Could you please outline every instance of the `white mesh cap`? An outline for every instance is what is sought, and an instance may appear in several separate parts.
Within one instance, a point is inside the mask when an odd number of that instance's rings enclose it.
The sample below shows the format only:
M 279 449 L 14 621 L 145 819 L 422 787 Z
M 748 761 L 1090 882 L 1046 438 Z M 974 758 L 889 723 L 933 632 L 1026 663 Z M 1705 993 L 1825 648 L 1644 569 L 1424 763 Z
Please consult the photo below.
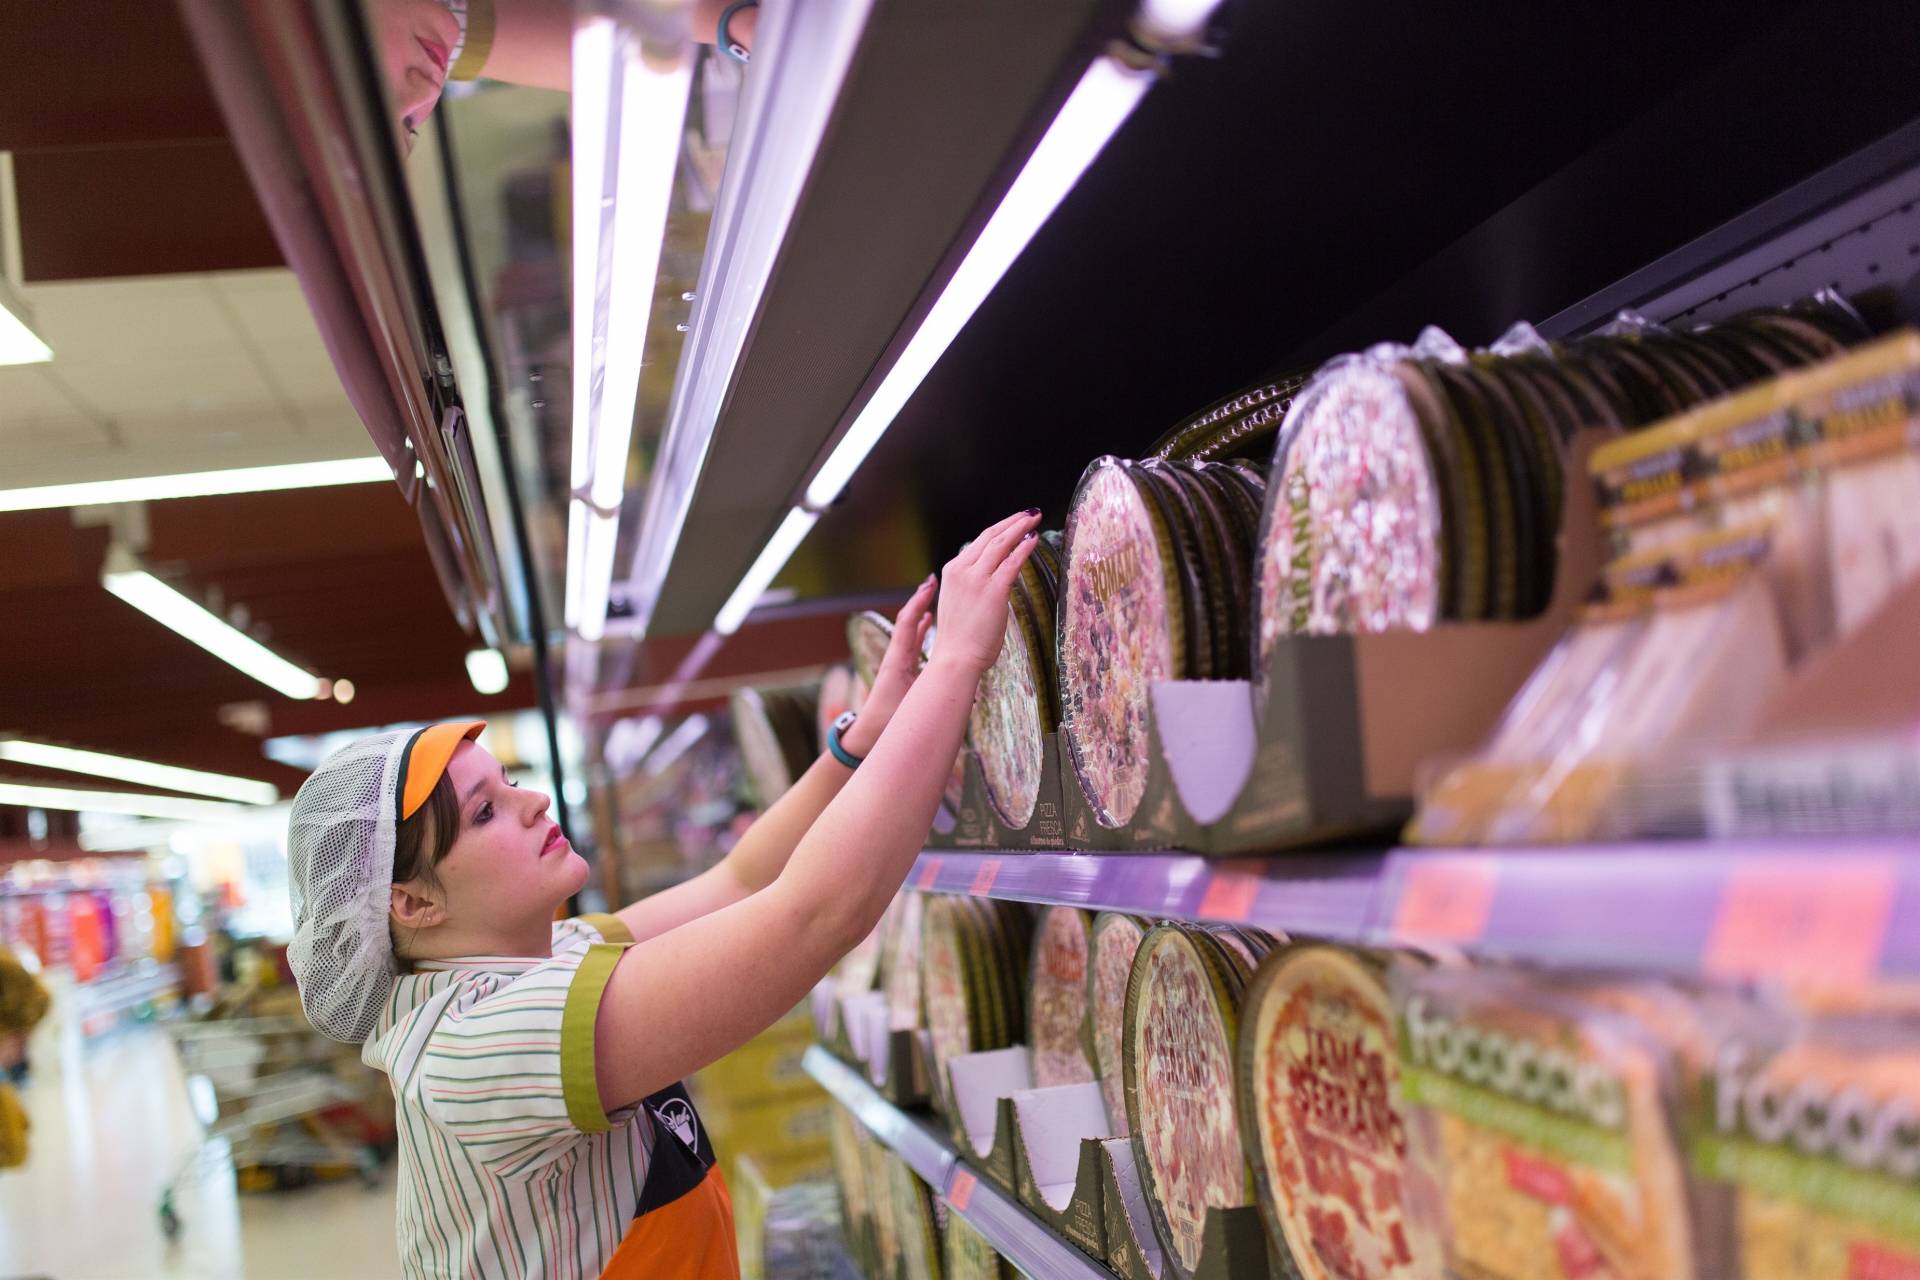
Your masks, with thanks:
M 362 1043 L 369 1037 L 399 967 L 391 946 L 388 922 L 396 833 L 400 771 L 413 731 L 399 729 L 363 738 L 331 754 L 302 784 L 290 809 L 288 842 L 294 935 L 287 954 L 305 1011 L 314 1026 L 339 1042 Z

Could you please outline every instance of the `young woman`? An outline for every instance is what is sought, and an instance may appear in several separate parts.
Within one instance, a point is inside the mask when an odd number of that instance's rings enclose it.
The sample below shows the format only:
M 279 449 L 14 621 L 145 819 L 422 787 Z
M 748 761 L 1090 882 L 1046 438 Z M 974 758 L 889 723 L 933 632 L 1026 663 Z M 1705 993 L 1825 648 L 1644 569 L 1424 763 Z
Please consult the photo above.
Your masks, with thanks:
M 1029 510 L 990 527 L 945 567 L 939 582 L 939 630 L 932 658 L 914 674 L 936 587 L 930 576 L 899 613 L 893 640 L 863 711 L 841 738 L 857 769 L 824 754 L 715 869 L 611 915 L 552 922 L 557 912 L 588 872 L 547 814 L 549 798 L 513 788 L 500 765 L 475 743 L 479 722 L 373 735 L 330 756 L 301 787 L 290 812 L 289 845 L 295 931 L 289 955 L 309 1018 L 391 1077 L 400 1125 L 399 1245 L 408 1277 L 733 1277 L 737 1272 L 730 1204 L 681 1078 L 729 1053 L 785 1014 L 876 924 L 924 842 L 980 680 L 1002 646 L 1010 584 L 1032 549 L 1039 514 Z

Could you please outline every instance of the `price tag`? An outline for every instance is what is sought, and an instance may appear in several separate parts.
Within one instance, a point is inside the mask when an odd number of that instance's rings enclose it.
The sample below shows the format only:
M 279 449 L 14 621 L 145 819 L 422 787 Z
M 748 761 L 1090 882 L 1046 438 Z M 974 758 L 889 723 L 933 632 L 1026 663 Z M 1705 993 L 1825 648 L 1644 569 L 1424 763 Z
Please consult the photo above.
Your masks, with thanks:
M 1412 860 L 1403 878 L 1392 926 L 1393 938 L 1407 942 L 1471 943 L 1483 937 L 1489 920 L 1497 882 L 1496 864 L 1490 858 L 1451 857 Z
M 1216 870 L 1212 874 L 1196 913 L 1199 917 L 1232 922 L 1245 922 L 1250 918 L 1261 883 L 1259 876 L 1247 872 Z
M 1852 988 L 1870 981 L 1878 969 L 1897 885 L 1894 865 L 1886 859 L 1832 858 L 1800 861 L 1758 862 L 1737 867 L 1727 877 L 1702 959 L 1703 971 L 1716 976 L 1735 978 L 1760 976 L 1808 981 L 1825 986 Z
M 968 1169 L 960 1168 L 955 1171 L 947 1196 L 948 1200 L 956 1210 L 965 1211 L 970 1203 L 973 1192 L 977 1184 L 977 1179 Z
M 938 878 L 942 865 L 942 859 L 938 857 L 931 857 L 923 860 L 916 881 L 917 887 L 923 890 L 929 890 L 933 888 Z
M 989 896 L 1001 865 L 1001 859 L 988 859 L 982 861 L 971 884 L 970 891 L 973 896 Z

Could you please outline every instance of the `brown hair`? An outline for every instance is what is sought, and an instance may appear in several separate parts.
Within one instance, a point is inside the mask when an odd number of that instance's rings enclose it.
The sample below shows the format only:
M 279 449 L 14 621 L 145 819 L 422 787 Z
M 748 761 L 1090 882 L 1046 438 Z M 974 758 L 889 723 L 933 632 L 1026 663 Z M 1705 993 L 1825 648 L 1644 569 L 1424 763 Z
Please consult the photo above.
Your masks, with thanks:
M 430 886 L 438 887 L 437 866 L 446 857 L 457 837 L 459 824 L 459 801 L 450 775 L 443 773 L 418 810 L 396 827 L 392 883 L 401 884 L 417 879 Z M 392 939 L 395 953 L 404 960 L 406 956 L 396 932 Z

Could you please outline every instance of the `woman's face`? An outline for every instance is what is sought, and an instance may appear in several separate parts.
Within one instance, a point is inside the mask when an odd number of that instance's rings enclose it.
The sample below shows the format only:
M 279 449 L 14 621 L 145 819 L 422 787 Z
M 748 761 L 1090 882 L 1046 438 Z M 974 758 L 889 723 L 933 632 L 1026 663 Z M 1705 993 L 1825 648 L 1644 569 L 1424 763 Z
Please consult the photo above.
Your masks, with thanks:
M 447 771 L 459 803 L 459 826 L 455 839 L 436 870 L 447 917 L 467 932 L 513 938 L 551 919 L 556 908 L 585 884 L 589 869 L 549 816 L 550 797 L 509 783 L 499 762 L 476 743 L 464 742 L 455 750 Z
M 403 135 L 409 136 L 418 129 L 439 100 L 460 33 L 459 24 L 440 0 L 373 0 L 369 7 L 392 99 Z

